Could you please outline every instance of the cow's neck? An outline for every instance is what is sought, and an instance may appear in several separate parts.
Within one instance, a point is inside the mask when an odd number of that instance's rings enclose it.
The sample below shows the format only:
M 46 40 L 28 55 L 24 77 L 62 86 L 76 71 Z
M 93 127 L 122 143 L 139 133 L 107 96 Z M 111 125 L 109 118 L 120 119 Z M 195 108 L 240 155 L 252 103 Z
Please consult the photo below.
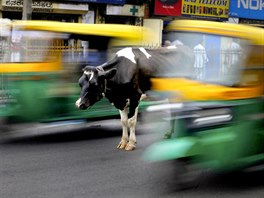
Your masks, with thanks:
M 97 67 L 99 67 L 105 71 L 113 68 L 114 66 L 115 68 L 115 64 L 116 65 L 118 61 L 117 57 L 114 58 L 99 66 Z
M 118 62 L 118 60 L 116 57 L 103 64 L 99 66 L 97 66 L 97 70 L 100 72 L 103 72 L 113 68 L 114 67 L 115 67 Z M 104 83 L 103 87 L 104 85 L 103 94 L 102 92 L 103 97 L 105 97 L 109 99 L 109 95 L 108 97 L 109 94 L 107 94 L 107 86 L 109 86 L 108 80 L 106 79 L 105 78 Z
M 102 94 L 103 96 L 104 98 L 106 94 L 107 83 L 107 79 L 104 79 L 103 90 Z M 96 69 L 98 72 L 104 72 L 104 70 L 102 66 L 101 64 L 101 66 L 97 66 Z
M 111 98 L 112 93 L 111 95 L 112 86 L 112 82 L 108 81 L 110 80 L 104 79 L 103 85 L 103 89 L 102 96 L 108 98 L 106 99 L 113 100 L 111 99 L 112 97 Z M 102 65 L 101 66 L 97 66 L 96 68 L 98 72 L 103 72 L 105 71 Z

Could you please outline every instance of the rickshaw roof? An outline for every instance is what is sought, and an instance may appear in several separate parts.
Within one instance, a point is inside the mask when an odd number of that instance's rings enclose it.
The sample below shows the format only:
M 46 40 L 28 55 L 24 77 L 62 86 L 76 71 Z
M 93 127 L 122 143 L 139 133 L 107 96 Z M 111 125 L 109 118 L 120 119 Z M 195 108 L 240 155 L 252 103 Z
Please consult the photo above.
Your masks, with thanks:
M 139 26 L 135 26 L 124 24 L 91 24 L 77 23 L 50 21 L 29 20 L 27 21 L 19 20 L 17 21 L 13 21 L 13 28 L 17 28 L 27 30 L 32 30 L 49 31 L 54 32 L 74 34 L 87 35 L 94 35 L 101 36 L 114 37 L 122 39 L 128 39 L 135 40 L 142 39 L 143 37 L 143 33 L 146 34 L 148 30 L 144 28 Z
M 177 20 L 173 21 L 168 25 L 167 30 L 172 31 L 186 31 L 204 33 L 223 35 L 233 37 L 238 37 L 246 39 L 251 40 L 252 43 L 259 45 L 264 45 L 264 30 L 263 28 L 255 27 L 249 25 L 239 24 L 235 24 L 220 22 L 211 21 L 193 20 Z

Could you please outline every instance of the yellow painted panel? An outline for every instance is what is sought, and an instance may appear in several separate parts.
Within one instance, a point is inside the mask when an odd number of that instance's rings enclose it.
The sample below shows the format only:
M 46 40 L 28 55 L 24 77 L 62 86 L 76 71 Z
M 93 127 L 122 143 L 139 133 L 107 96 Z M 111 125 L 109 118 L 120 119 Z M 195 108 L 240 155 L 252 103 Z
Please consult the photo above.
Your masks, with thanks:
M 219 85 L 207 84 L 196 81 L 184 79 L 166 78 L 155 78 L 151 79 L 153 86 L 152 88 L 157 91 L 173 91 L 171 92 L 177 91 L 181 94 L 184 99 L 189 100 L 227 100 L 240 99 L 253 98 L 262 95 L 263 91 L 263 85 L 250 86 L 246 87 L 227 87 Z
M 61 63 L 59 62 L 34 62 L 30 63 L 6 63 L 0 64 L 0 73 L 17 73 L 34 72 L 50 72 L 59 71 L 63 68 L 61 68 Z

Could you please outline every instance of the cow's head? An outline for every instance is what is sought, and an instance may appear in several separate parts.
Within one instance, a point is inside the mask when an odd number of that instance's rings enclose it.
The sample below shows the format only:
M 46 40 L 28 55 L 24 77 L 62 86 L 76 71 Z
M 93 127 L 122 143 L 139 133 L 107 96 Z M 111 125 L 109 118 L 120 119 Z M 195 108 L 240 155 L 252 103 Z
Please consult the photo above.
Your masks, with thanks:
M 80 98 L 76 101 L 76 107 L 80 109 L 86 109 L 102 99 L 104 92 L 105 94 L 106 84 L 106 80 L 112 78 L 116 73 L 116 69 L 111 69 L 107 71 L 104 71 L 101 67 L 87 66 L 83 69 L 83 73 L 79 80 L 79 84 L 81 88 Z

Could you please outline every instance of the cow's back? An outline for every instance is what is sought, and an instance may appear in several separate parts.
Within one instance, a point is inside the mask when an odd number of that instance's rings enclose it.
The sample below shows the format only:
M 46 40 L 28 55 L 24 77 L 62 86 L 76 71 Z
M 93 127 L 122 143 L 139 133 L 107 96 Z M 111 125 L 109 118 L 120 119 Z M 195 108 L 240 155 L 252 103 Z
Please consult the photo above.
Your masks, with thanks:
M 138 76 L 139 82 L 140 87 L 143 92 L 149 90 L 151 87 L 150 78 L 154 77 L 165 76 L 169 75 L 167 74 L 178 76 L 192 72 L 193 67 L 194 63 L 194 55 L 192 50 L 186 46 L 180 46 L 174 49 L 161 48 L 159 49 L 145 50 L 150 55 L 148 59 L 139 49 L 134 49 L 133 51 L 135 54 L 137 61 Z

